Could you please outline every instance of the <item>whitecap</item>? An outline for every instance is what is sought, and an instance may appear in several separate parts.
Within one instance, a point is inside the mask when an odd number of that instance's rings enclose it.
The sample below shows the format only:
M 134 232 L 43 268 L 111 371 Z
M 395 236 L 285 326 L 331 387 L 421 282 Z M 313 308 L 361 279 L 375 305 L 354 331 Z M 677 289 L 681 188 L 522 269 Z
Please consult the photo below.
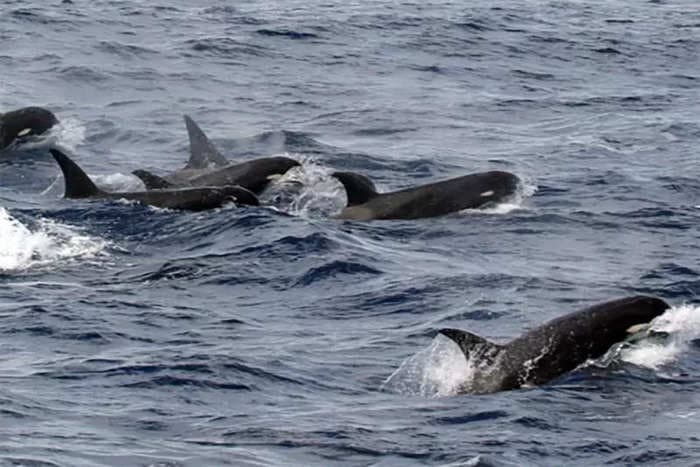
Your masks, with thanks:
M 407 358 L 387 379 L 380 389 L 405 395 L 410 395 L 426 397 L 443 397 L 459 394 L 462 387 L 469 384 L 475 371 L 468 363 L 459 347 L 445 337 L 438 335 L 432 342 L 430 346 Z
M 326 217 L 340 212 L 345 205 L 346 200 L 342 186 L 339 182 L 330 176 L 331 169 L 318 164 L 311 158 L 303 156 L 294 156 L 286 153 L 282 156 L 296 158 L 302 165 L 291 169 L 271 184 L 262 197 L 263 202 L 272 204 L 278 209 L 289 214 L 304 217 Z
M 0 207 L 0 263 L 0 271 L 10 271 L 25 270 L 32 267 L 51 264 L 55 262 L 78 258 L 93 258 L 103 253 L 107 247 L 106 241 L 77 233 L 77 229 L 46 219 L 40 219 L 35 228 L 29 228 L 13 216 L 4 208 Z
M 653 334 L 658 333 L 669 336 L 661 340 L 655 339 L 640 339 L 633 344 L 622 348 L 619 353 L 622 360 L 636 365 L 656 370 L 663 366 L 676 360 L 680 355 L 688 350 L 692 342 L 700 337 L 700 306 L 686 305 L 672 307 L 652 322 L 649 332 Z

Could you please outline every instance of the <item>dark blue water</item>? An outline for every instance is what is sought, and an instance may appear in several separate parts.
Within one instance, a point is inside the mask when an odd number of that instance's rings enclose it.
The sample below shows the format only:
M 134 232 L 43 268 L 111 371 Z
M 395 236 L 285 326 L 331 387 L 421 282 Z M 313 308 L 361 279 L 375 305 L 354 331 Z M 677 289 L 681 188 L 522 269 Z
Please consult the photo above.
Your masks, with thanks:
M 370 465 L 696 465 L 700 460 L 700 67 L 700 12 L 694 0 L 640 1 L 373 2 L 319 1 L 164 2 L 106 1 L 39 2 L 3 1 L 0 11 L 0 112 L 32 104 L 50 107 L 63 122 L 45 141 L 0 156 L 0 464 L 33 466 Z M 480 396 L 455 394 L 467 368 L 455 347 L 434 334 L 439 327 L 461 327 L 501 342 L 549 319 L 603 300 L 638 293 L 654 294 L 674 305 L 656 325 L 671 333 L 670 340 L 617 350 L 543 387 Z M 307 183 L 303 192 L 291 197 L 273 187 L 264 197 L 270 208 L 228 208 L 193 215 L 127 204 L 62 200 L 62 180 L 45 147 L 64 145 L 100 184 L 115 189 L 139 188 L 129 171 L 144 167 L 163 174 L 182 166 L 187 156 L 183 113 L 192 115 L 231 159 L 283 153 L 306 163 L 304 171 L 287 175 Z M 429 220 L 357 223 L 328 219 L 343 206 L 344 196 L 327 175 L 334 168 L 362 171 L 385 191 L 482 170 L 509 170 L 527 182 L 519 198 L 508 205 Z

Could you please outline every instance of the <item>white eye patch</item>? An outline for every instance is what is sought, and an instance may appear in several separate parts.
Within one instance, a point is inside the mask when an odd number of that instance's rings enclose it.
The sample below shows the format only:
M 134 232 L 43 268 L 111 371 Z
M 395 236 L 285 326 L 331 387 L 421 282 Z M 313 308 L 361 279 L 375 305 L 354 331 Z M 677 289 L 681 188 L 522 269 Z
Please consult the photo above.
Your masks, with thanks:
M 484 192 L 479 195 L 482 197 L 489 197 L 493 195 L 494 193 L 493 189 L 488 191 Z
M 282 174 L 273 174 L 268 176 L 267 175 L 267 179 L 271 181 L 277 180 L 282 177 Z
M 25 136 L 31 132 L 32 131 L 31 128 L 26 128 L 24 129 L 18 133 L 19 138 L 20 137 Z
M 641 324 L 632 325 L 625 331 L 629 334 L 636 334 L 640 332 L 646 331 L 651 327 L 650 323 L 639 323 Z

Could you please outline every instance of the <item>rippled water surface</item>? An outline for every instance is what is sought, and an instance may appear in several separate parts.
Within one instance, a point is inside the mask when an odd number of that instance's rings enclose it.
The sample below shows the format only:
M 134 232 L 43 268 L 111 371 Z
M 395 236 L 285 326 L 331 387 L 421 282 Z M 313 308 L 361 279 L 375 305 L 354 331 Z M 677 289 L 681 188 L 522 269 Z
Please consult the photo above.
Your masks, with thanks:
M 279 2 L 10 1 L 0 7 L 0 112 L 33 104 L 54 109 L 62 123 L 45 138 L 0 157 L 0 464 L 37 466 L 366 465 L 696 465 L 700 460 L 700 118 L 700 11 L 692 0 L 643 1 L 367 2 L 298 0 Z M 658 295 L 674 306 L 654 324 L 671 337 L 616 350 L 544 386 L 481 396 L 457 395 L 466 362 L 455 346 L 434 333 L 441 327 L 459 327 L 502 342 L 553 317 L 611 298 L 640 293 Z M 130 171 L 142 167 L 162 174 L 183 166 L 188 150 L 182 114 L 193 116 L 232 160 L 282 153 L 305 163 L 303 170 L 286 175 L 305 184 L 293 197 L 274 186 L 263 196 L 266 208 L 226 207 L 212 212 L 182 213 L 128 204 L 62 200 L 63 181 L 46 147 L 61 144 L 102 186 L 115 190 L 141 187 Z M 333 168 L 368 173 L 384 192 L 481 170 L 508 170 L 526 181 L 519 197 L 506 205 L 428 220 L 343 223 L 330 218 L 346 202 L 342 190 L 327 176 Z

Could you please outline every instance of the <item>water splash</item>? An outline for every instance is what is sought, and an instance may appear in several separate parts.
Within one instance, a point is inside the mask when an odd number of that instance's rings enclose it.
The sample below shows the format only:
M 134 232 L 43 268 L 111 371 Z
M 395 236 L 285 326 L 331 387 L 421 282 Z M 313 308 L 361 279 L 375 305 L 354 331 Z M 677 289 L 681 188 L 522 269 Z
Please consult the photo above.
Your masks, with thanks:
M 87 174 L 98 187 L 108 192 L 116 193 L 121 192 L 145 191 L 146 189 L 142 181 L 135 176 L 130 174 L 115 173 L 113 174 L 93 175 Z M 63 177 L 60 173 L 43 192 L 40 193 L 44 196 L 48 196 L 58 198 L 63 196 L 64 192 L 64 184 Z
M 341 184 L 331 177 L 332 170 L 317 163 L 311 158 L 304 156 L 293 157 L 286 153 L 283 156 L 296 158 L 303 165 L 291 169 L 271 186 L 262 197 L 261 201 L 270 203 L 278 209 L 289 214 L 305 217 L 327 217 L 337 213 L 345 206 L 345 196 Z
M 77 234 L 75 229 L 46 219 L 38 220 L 36 229 L 31 229 L 15 218 L 5 209 L 0 207 L 0 261 L 0 271 L 11 271 L 24 270 L 39 265 L 46 265 L 61 260 L 76 258 L 94 257 L 104 252 L 107 242 L 84 235 Z
M 620 350 L 620 357 L 623 361 L 655 370 L 678 359 L 678 356 L 687 351 L 694 340 L 700 338 L 700 306 L 683 305 L 676 307 L 672 307 L 652 322 L 649 331 L 652 335 L 656 333 L 669 336 L 661 341 L 657 339 L 642 339 Z
M 83 122 L 75 118 L 65 118 L 61 117 L 60 123 L 56 125 L 47 132 L 41 135 L 30 136 L 22 139 L 21 143 L 13 143 L 23 150 L 29 150 L 45 148 L 49 148 L 55 146 L 59 146 L 66 149 L 69 152 L 75 152 L 76 148 L 84 142 L 86 130 Z
M 405 395 L 413 395 L 425 397 L 444 397 L 458 394 L 463 386 L 469 384 L 474 373 L 474 368 L 470 366 L 458 346 L 439 334 L 432 342 L 429 347 L 406 359 L 397 370 L 392 373 L 383 384 L 380 389 Z
M 60 123 L 49 132 L 49 135 L 55 135 L 58 144 L 70 152 L 75 152 L 78 146 L 82 144 L 85 139 L 86 129 L 84 123 L 76 118 L 67 117 L 69 118 L 61 117 Z
M 89 175 L 96 185 L 102 189 L 109 192 L 125 192 L 146 191 L 146 187 L 140 179 L 134 175 L 130 174 L 117 173 L 112 174 L 94 175 Z

